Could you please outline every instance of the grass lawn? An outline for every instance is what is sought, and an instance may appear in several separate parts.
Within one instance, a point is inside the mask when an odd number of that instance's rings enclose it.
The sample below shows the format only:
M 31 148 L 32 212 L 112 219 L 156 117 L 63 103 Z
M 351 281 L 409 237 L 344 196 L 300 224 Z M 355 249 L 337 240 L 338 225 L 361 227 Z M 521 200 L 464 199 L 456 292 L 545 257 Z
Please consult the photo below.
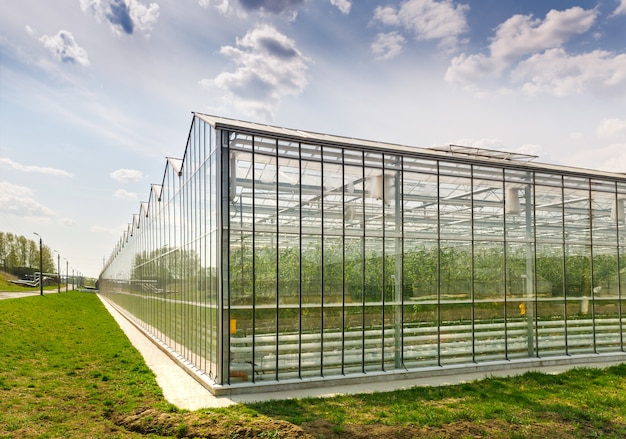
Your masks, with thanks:
M 476 438 L 480 437 L 523 438 L 559 437 L 563 439 L 597 437 L 626 438 L 626 365 L 603 369 L 577 369 L 555 376 L 532 372 L 513 378 L 493 378 L 460 385 L 321 399 L 311 398 L 241 405 L 220 409 L 207 409 L 191 412 L 180 410 L 165 401 L 151 371 L 94 294 L 73 292 L 0 301 L 0 438 L 136 438 L 140 437 L 275 438 Z

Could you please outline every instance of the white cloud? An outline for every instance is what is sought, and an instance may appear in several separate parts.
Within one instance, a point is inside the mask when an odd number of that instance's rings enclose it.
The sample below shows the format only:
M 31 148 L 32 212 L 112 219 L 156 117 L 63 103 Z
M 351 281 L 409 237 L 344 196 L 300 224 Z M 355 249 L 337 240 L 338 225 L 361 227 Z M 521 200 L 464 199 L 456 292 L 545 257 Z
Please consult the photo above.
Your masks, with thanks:
M 445 80 L 452 83 L 466 84 L 485 79 L 491 79 L 500 77 L 503 71 L 507 67 L 504 63 L 491 57 L 479 53 L 470 55 L 462 54 L 452 59 L 451 64 L 446 73 Z
M 337 7 L 341 12 L 345 14 L 349 14 L 351 9 L 351 1 L 349 0 L 330 0 L 330 1 L 332 5 Z
M 621 15 L 626 15 L 626 0 L 621 0 L 620 4 L 613 13 L 612 15 L 614 16 Z
M 491 55 L 494 59 L 513 61 L 525 55 L 553 48 L 560 47 L 573 36 L 587 32 L 594 23 L 598 13 L 594 10 L 585 10 L 579 7 L 575 7 L 562 11 L 550 10 L 544 20 L 535 19 L 530 15 L 515 15 L 497 27 L 495 36 L 490 46 Z
M 216 0 L 218 1 L 210 0 L 199 0 L 199 5 L 204 8 L 207 8 L 213 5 L 222 15 L 225 15 L 232 11 L 231 4 L 229 0 Z
M 515 83 L 521 84 L 523 91 L 531 95 L 545 93 L 563 96 L 588 92 L 600 95 L 606 94 L 607 90 L 614 90 L 618 93 L 624 93 L 626 84 L 626 54 L 615 56 L 608 52 L 599 50 L 579 55 L 571 56 L 561 48 L 549 50 L 543 53 L 534 55 L 520 63 L 511 73 L 511 80 Z
M 455 4 L 452 0 L 407 0 L 397 9 L 391 6 L 377 7 L 374 12 L 374 19 L 386 25 L 399 26 L 408 31 L 413 32 L 416 40 L 438 40 L 441 47 L 451 50 L 456 49 L 459 36 L 468 30 L 465 15 L 469 9 L 468 5 Z
M 596 169 L 604 171 L 622 173 L 626 172 L 626 143 L 617 143 L 599 148 L 587 148 L 569 157 L 568 161 L 571 166 L 578 166 L 590 169 Z
M 148 7 L 137 0 L 80 0 L 81 9 L 86 13 L 93 15 L 100 22 L 108 22 L 114 33 L 119 34 L 125 33 L 130 35 L 134 33 L 136 29 L 148 33 L 151 31 L 159 17 L 160 10 L 158 4 L 152 2 Z
M 50 217 L 54 215 L 54 211 L 35 200 L 33 191 L 30 188 L 0 181 L 0 204 L 4 212 L 19 215 L 22 217 L 36 216 L 37 217 Z
M 598 126 L 597 131 L 597 136 L 602 139 L 619 138 L 626 138 L 626 119 L 622 120 L 617 118 L 612 118 L 604 121 Z
M 122 168 L 117 170 L 110 173 L 110 176 L 113 180 L 124 183 L 127 182 L 137 182 L 145 178 L 145 177 L 141 171 L 137 170 L 130 169 L 126 169 Z
M 261 25 L 246 34 L 242 39 L 237 39 L 237 47 L 225 46 L 221 48 L 220 53 L 230 58 L 238 67 L 234 72 L 223 72 L 213 79 L 204 79 L 200 81 L 201 85 L 207 87 L 213 86 L 226 92 L 228 100 L 248 114 L 260 114 L 270 118 L 273 107 L 279 104 L 284 96 L 300 94 L 308 84 L 307 73 L 309 60 L 300 53 L 296 46 L 294 41 L 277 31 L 274 27 L 267 25 Z
M 130 192 L 123 189 L 117 189 L 119 190 L 115 191 L 114 196 L 116 198 L 128 200 L 136 200 L 139 198 L 138 197 L 137 193 Z
M 233 13 L 241 17 L 245 17 L 247 12 L 254 12 L 262 16 L 267 13 L 286 16 L 288 19 L 293 20 L 297 17 L 297 8 L 304 4 L 305 0 L 239 0 L 235 1 L 229 0 L 198 0 L 198 4 L 204 8 L 214 7 L 221 15 L 229 15 Z M 344 3 L 351 3 L 347 0 L 330 0 L 334 3 L 336 2 L 341 4 L 338 8 L 344 7 Z
M 66 218 L 60 218 L 59 221 L 62 224 L 67 227 L 75 227 L 78 225 L 78 221 L 72 218 Z
M 90 64 L 87 53 L 84 49 L 77 45 L 73 35 L 69 31 L 61 30 L 54 36 L 43 35 L 39 40 L 43 43 L 44 47 L 51 51 L 56 58 L 60 61 L 66 63 L 78 64 L 83 66 L 87 66 Z
M 295 14 L 296 8 L 304 3 L 304 0 L 239 0 L 239 4 L 246 10 L 254 10 L 262 12 L 268 12 L 276 14 L 288 13 L 289 14 Z
M 43 167 L 34 165 L 25 165 L 15 162 L 8 158 L 0 158 L 0 167 L 4 167 L 12 169 L 17 171 L 29 173 L 35 173 L 49 175 L 53 176 L 68 177 L 72 177 L 73 174 L 61 169 L 47 167 Z
M 399 55 L 402 51 L 403 47 L 406 42 L 405 38 L 397 32 L 392 32 L 390 33 L 379 33 L 374 41 L 371 45 L 372 52 L 377 58 L 382 60 L 387 59 L 391 59 Z
M 453 58 L 445 76 L 446 81 L 464 85 L 473 90 L 481 80 L 506 79 L 525 93 L 531 95 L 546 93 L 562 96 L 589 92 L 600 95 L 617 91 L 623 93 L 626 82 L 626 55 L 616 55 L 609 52 L 599 50 L 575 55 L 571 55 L 562 47 L 575 36 L 588 32 L 596 22 L 598 11 L 575 7 L 562 11 L 551 10 L 542 21 L 531 16 L 514 15 L 498 27 L 489 47 L 490 54 L 462 54 Z

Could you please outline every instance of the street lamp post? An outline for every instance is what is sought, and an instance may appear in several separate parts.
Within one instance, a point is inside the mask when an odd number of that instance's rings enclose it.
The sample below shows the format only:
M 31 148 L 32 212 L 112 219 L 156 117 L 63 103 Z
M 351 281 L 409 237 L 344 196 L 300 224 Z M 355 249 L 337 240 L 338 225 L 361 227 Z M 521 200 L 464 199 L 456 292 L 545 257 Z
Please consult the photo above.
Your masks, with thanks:
M 40 291 L 40 295 L 44 296 L 43 295 L 43 262 L 42 243 L 42 239 L 40 235 L 38 233 L 34 232 L 35 235 L 39 236 L 40 264 L 39 281 Z
M 60 259 L 60 254 L 59 252 L 55 250 L 56 254 L 57 252 L 58 260 L 58 293 L 60 293 L 61 280 L 61 276 Z

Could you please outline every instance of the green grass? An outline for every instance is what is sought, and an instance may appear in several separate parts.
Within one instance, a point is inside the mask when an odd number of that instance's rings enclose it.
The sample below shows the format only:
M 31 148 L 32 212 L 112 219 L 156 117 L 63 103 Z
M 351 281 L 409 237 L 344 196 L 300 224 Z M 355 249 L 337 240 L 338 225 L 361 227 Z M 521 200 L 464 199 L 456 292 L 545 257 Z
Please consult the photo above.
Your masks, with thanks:
M 166 407 L 160 390 L 142 358 L 115 324 L 95 295 L 74 292 L 60 294 L 28 297 L 0 301 L 0 411 L 0 437 L 114 437 L 118 427 L 106 417 L 109 411 L 129 412 L 144 404 Z
M 626 437 L 626 364 L 605 369 L 576 369 L 560 375 L 548 375 L 535 372 L 512 378 L 495 378 L 452 386 L 418 388 L 384 393 L 274 401 L 190 412 L 178 409 L 165 401 L 151 371 L 94 294 L 71 292 L 68 293 L 0 300 L 0 438 L 43 438 L 234 437 L 317 438 L 364 437 L 496 437 L 507 438 L 550 437 L 557 433 L 561 439 L 597 437 L 616 438 Z

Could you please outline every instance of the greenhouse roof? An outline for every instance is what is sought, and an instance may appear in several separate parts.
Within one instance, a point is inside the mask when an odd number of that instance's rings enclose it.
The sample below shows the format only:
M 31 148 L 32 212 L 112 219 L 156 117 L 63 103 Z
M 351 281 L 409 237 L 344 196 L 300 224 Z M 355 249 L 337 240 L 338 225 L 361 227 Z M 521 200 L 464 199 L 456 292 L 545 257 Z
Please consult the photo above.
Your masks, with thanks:
M 392 153 L 396 152 L 405 153 L 431 158 L 448 158 L 453 157 L 458 161 L 477 162 L 493 164 L 505 164 L 509 167 L 530 169 L 535 171 L 556 172 L 564 174 L 592 177 L 599 177 L 622 180 L 626 179 L 626 174 L 535 162 L 531 162 L 539 156 L 512 152 L 457 145 L 450 145 L 437 147 L 425 148 L 326 134 L 296 129 L 292 129 L 210 115 L 194 112 L 195 116 L 217 129 L 225 129 L 250 134 L 262 134 L 302 142 L 317 143 L 330 146 L 352 146 Z

